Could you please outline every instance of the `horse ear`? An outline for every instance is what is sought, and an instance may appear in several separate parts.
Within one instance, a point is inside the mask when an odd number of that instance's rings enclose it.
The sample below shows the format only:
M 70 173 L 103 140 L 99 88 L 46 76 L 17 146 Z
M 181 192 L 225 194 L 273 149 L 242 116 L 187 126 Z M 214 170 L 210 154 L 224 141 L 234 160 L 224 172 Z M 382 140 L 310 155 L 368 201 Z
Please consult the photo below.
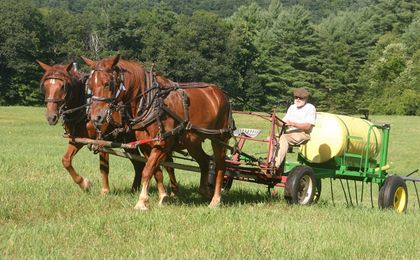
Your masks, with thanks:
M 51 66 L 48 65 L 38 60 L 35 61 L 39 64 L 40 67 L 46 71 L 52 68 L 51 67 Z
M 73 69 L 73 63 L 69 63 L 71 64 L 66 65 L 66 70 L 67 72 L 71 72 Z
M 94 61 L 83 56 L 81 56 L 82 59 L 89 67 L 94 68 L 96 64 L 96 61 Z
M 164 87 L 171 87 L 174 83 L 174 82 L 165 77 L 160 73 L 158 72 L 156 72 L 154 73 L 156 82 L 160 85 Z
M 117 65 L 120 59 L 120 54 L 117 54 L 114 58 L 113 60 L 112 67 L 113 68 Z

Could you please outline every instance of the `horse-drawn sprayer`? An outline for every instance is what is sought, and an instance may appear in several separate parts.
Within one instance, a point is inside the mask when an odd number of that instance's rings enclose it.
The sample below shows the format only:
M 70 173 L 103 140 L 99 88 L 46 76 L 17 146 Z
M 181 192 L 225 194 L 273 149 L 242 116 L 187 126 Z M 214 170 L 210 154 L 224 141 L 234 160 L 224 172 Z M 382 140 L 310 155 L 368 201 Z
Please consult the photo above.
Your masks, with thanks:
M 154 175 L 157 182 L 160 205 L 168 196 L 164 187 L 161 165 L 169 172 L 173 194 L 178 190 L 173 168 L 201 173 L 199 193 L 212 199 L 209 207 L 220 205 L 222 189 L 229 190 L 234 181 L 244 181 L 265 185 L 273 194 L 276 186 L 284 188 L 284 198 L 291 204 L 309 205 L 319 200 L 323 180 L 330 179 L 331 196 L 334 201 L 332 180 L 339 180 L 347 204 L 352 205 L 362 203 L 365 186 L 370 186 L 370 202 L 373 208 L 373 183 L 379 186 L 378 204 L 380 208 L 392 208 L 399 212 L 405 212 L 408 204 L 407 182 L 412 182 L 420 208 L 420 200 L 416 184 L 420 179 L 412 176 L 418 169 L 404 177 L 388 173 L 390 167 L 387 160 L 390 128 L 390 124 L 374 124 L 366 119 L 326 113 L 317 113 L 316 124 L 312 130 L 310 140 L 300 146 L 296 161 L 278 161 L 279 137 L 285 132 L 287 124 L 279 118 L 275 108 L 271 113 L 239 112 L 232 111 L 228 98 L 217 85 L 204 83 L 176 83 L 150 70 L 146 71 L 143 65 L 133 61 L 123 60 L 118 56 L 96 61 L 81 57 L 91 69 L 89 76 L 82 79 L 70 66 L 51 66 L 38 62 L 46 72 L 41 81 L 41 89 L 44 93 L 47 106 L 47 118 L 51 124 L 55 124 L 59 117 L 63 118 L 65 130 L 70 141 L 67 151 L 63 159 L 63 164 L 75 182 L 84 190 L 89 190 L 91 183 L 76 173 L 71 163 L 72 158 L 83 145 L 88 145 L 96 152 L 100 152 L 103 193 L 109 192 L 108 179 L 108 154 L 128 158 L 133 164 L 136 173 L 132 190 L 138 190 L 142 178 L 140 197 L 135 209 L 145 210 L 149 209 L 149 194 L 150 178 Z M 262 120 L 261 129 L 243 128 L 234 125 L 234 114 Z M 202 145 L 205 140 L 210 140 L 212 152 L 204 152 Z M 260 146 L 264 154 L 246 148 Z M 354 182 L 354 188 L 350 189 L 350 182 Z M 362 185 L 358 193 L 357 183 Z

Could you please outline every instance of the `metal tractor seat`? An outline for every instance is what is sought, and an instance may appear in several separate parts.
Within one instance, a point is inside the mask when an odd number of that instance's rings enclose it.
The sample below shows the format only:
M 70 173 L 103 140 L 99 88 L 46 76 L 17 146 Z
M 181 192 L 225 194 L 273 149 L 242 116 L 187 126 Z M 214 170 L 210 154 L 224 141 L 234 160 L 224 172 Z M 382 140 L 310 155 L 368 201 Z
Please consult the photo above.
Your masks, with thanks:
M 257 129 L 245 128 L 239 128 L 235 130 L 234 130 L 233 134 L 235 135 L 233 136 L 238 136 L 245 135 L 250 138 L 254 138 L 258 136 L 260 134 L 261 130 Z

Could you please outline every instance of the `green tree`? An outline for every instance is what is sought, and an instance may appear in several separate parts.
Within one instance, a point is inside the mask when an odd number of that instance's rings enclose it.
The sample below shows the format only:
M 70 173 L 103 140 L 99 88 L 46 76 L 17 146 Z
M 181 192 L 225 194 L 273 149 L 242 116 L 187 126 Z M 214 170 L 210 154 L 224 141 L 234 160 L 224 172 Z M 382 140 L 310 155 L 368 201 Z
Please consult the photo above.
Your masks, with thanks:
M 228 27 L 224 21 L 214 14 L 200 11 L 195 13 L 191 16 L 181 15 L 177 17 L 177 22 L 174 28 L 174 35 L 170 40 L 169 49 L 167 53 L 171 54 L 167 73 L 174 79 L 180 81 L 203 81 L 217 83 L 223 87 L 227 85 L 231 79 L 232 75 L 231 70 L 229 66 L 228 55 L 226 55 L 227 45 L 227 37 L 229 33 Z
M 266 89 L 258 74 L 260 70 L 258 60 L 261 54 L 256 45 L 257 35 L 260 29 L 266 22 L 263 9 L 254 3 L 248 6 L 243 6 L 231 17 L 227 20 L 230 25 L 231 29 L 229 38 L 227 55 L 229 55 L 230 66 L 232 70 L 236 75 L 228 86 L 228 90 L 231 95 L 240 98 L 232 100 L 237 109 L 254 110 L 261 110 L 267 103 L 267 96 Z
M 370 5 L 371 13 L 369 19 L 375 26 L 376 33 L 381 34 L 392 31 L 398 33 L 402 33 L 408 24 L 410 24 L 413 19 L 415 15 L 420 9 L 420 5 L 419 1 L 415 0 L 379 0 Z
M 41 47 L 40 36 L 43 29 L 40 13 L 30 4 L 25 1 L 12 2 L 1 0 L 0 5 L 1 12 L 0 16 L 0 105 L 22 104 L 25 105 L 40 103 L 40 96 L 38 84 L 40 77 L 38 67 L 35 62 Z
M 63 9 L 45 9 L 43 19 L 46 29 L 43 35 L 44 46 L 43 44 L 44 57 L 45 55 L 50 63 L 61 63 L 75 61 L 77 57 L 86 52 L 89 36 L 92 29 L 88 27 L 90 24 L 84 15 L 77 14 L 76 16 Z
M 329 111 L 355 113 L 360 105 L 358 101 L 360 96 L 363 91 L 357 83 L 361 66 L 364 64 L 370 47 L 375 40 L 375 35 L 372 34 L 372 26 L 366 22 L 366 11 L 360 11 L 358 12 L 349 11 L 345 12 L 340 12 L 336 15 L 331 15 L 315 27 L 319 38 L 322 68 L 322 74 L 325 78 L 321 86 L 323 93 L 320 104 Z
M 275 3 L 269 9 L 269 13 L 268 17 L 274 17 L 273 24 L 267 23 L 267 27 L 263 29 L 259 35 L 258 46 L 262 52 L 259 67 L 263 69 L 259 73 L 262 80 L 267 88 L 270 103 L 289 96 L 293 88 L 298 87 L 307 87 L 313 94 L 315 102 L 320 96 L 318 90 L 323 77 L 320 75 L 319 50 L 317 37 L 310 22 L 310 13 L 300 6 L 296 6 L 289 8 L 284 8 Z
M 155 63 L 159 71 L 167 73 L 170 69 L 170 58 L 172 51 L 171 43 L 175 33 L 174 30 L 177 20 L 177 15 L 166 5 L 162 4 L 153 8 L 149 11 L 143 10 L 131 16 L 127 27 L 123 28 L 126 39 L 123 40 L 124 44 L 131 44 L 125 48 L 133 50 L 133 55 L 132 57 L 145 63 L 148 65 L 151 63 Z
M 407 47 L 409 53 L 412 54 L 419 50 L 420 48 L 420 11 L 416 12 L 416 16 L 413 20 L 407 27 L 407 28 L 401 37 L 402 40 Z
M 375 49 L 371 54 L 363 72 L 363 75 L 360 80 L 362 84 L 366 85 L 367 89 L 364 100 L 368 104 L 371 111 L 375 113 L 390 114 L 397 114 L 414 115 L 419 113 L 419 88 L 416 84 L 418 74 L 414 71 L 418 68 L 417 62 L 412 59 L 408 53 L 406 47 L 395 34 L 390 33 L 381 37 Z M 419 58 L 414 55 L 413 58 Z

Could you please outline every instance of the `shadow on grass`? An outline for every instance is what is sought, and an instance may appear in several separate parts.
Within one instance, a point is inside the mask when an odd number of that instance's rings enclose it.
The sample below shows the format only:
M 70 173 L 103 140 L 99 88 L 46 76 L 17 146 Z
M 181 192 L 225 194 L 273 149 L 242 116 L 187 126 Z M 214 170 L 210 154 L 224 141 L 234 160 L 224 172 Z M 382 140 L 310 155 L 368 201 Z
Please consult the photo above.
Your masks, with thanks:
M 266 192 L 257 191 L 253 190 L 239 189 L 232 189 L 231 191 L 222 191 L 222 206 L 232 206 L 240 204 L 249 204 L 268 203 L 277 202 L 282 200 L 282 196 L 272 197 Z M 169 205 L 198 206 L 206 206 L 210 203 L 211 199 L 206 198 L 202 196 L 198 193 L 198 186 L 192 185 L 179 185 L 179 191 L 176 196 L 169 199 Z M 126 188 L 116 188 L 112 189 L 108 195 L 115 196 L 130 196 L 137 197 L 141 191 L 134 192 L 128 187 Z M 155 186 L 151 186 L 149 192 L 152 200 L 158 197 L 158 192 Z M 167 189 L 168 194 L 170 193 L 170 189 Z
M 266 192 L 262 192 L 253 190 L 237 189 L 232 189 L 231 191 L 222 191 L 222 206 L 232 206 L 240 204 L 254 204 L 270 202 L 277 201 L 277 198 L 273 198 Z M 195 206 L 202 205 L 206 206 L 210 203 L 211 199 L 202 197 L 198 192 L 198 186 L 181 186 L 178 193 L 176 197 L 171 198 L 169 204 L 174 205 Z

